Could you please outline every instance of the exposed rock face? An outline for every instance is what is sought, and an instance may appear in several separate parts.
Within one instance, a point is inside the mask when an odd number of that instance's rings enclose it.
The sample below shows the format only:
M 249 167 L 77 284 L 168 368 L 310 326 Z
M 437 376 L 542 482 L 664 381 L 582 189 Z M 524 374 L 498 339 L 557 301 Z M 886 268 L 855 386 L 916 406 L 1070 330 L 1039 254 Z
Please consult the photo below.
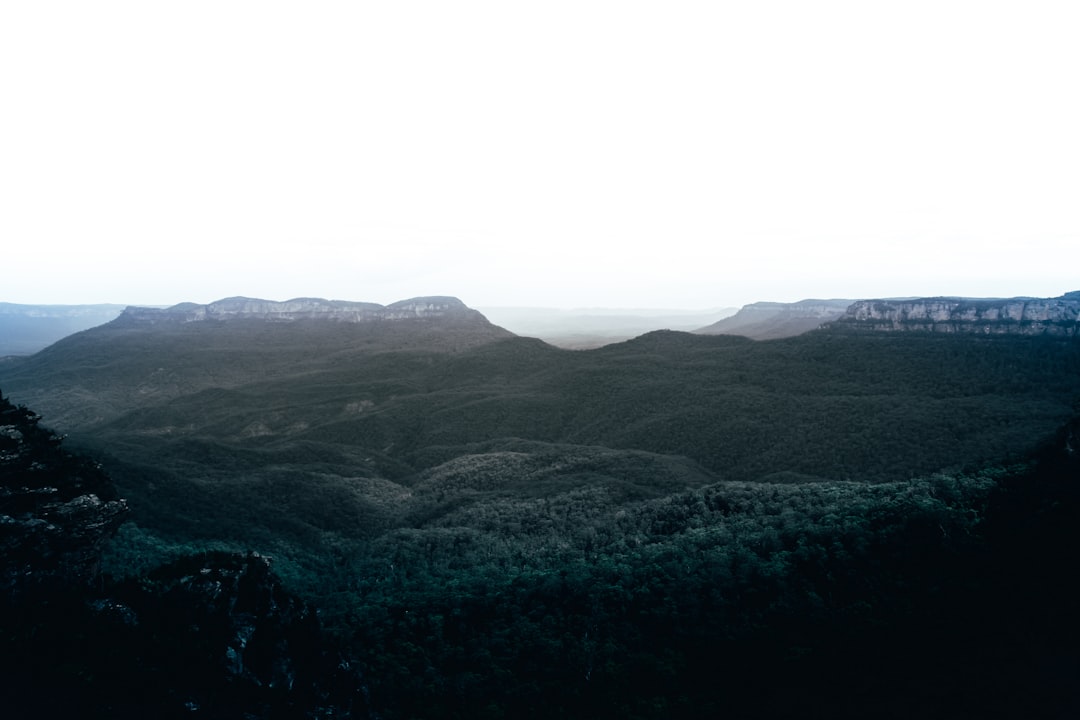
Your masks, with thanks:
M 886 300 L 864 300 L 853 303 L 835 323 L 837 328 L 883 331 L 915 331 L 957 333 L 1041 335 L 1071 337 L 1080 336 L 1080 290 L 1055 298 L 1044 299 L 1022 297 L 1006 299 L 926 298 L 902 301 Z
M 152 587 L 156 602 L 166 599 L 171 622 L 219 631 L 216 657 L 205 658 L 222 668 L 228 676 L 247 679 L 268 687 L 290 688 L 295 684 L 297 670 L 295 660 L 287 650 L 296 636 L 317 635 L 318 627 L 314 610 L 284 591 L 270 569 L 270 560 L 258 554 L 208 553 L 189 557 L 154 572 L 141 584 Z M 138 621 L 138 615 L 133 615 L 127 622 Z M 143 622 L 154 622 L 158 618 L 146 618 Z
M 146 576 L 115 583 L 97 573 L 103 546 L 128 514 L 99 465 L 61 450 L 59 436 L 38 426 L 39 416 L 0 397 L 0 636 L 4 642 L 0 660 L 0 704 L 6 717 L 104 717 L 314 718 L 363 716 L 355 701 L 361 691 L 359 674 L 323 639 L 314 608 L 284 590 L 266 558 L 258 554 L 210 553 L 185 557 Z
M 109 598 L 94 602 L 92 612 L 98 634 L 126 644 L 129 654 L 118 669 L 121 676 L 141 676 L 152 691 L 142 698 L 126 698 L 132 715 L 153 716 L 162 711 L 213 717 L 351 717 L 360 710 L 353 707 L 359 686 L 359 675 L 323 640 L 315 609 L 283 589 L 267 558 L 256 553 L 241 554 L 217 552 L 190 556 L 158 569 L 138 581 L 114 589 Z M 158 688 L 170 689 L 165 698 Z
M 102 547 L 126 517 L 128 507 L 116 495 L 106 476 L 96 464 L 60 450 L 60 439 L 51 432 L 38 426 L 39 416 L 23 407 L 16 407 L 0 396 L 0 591 L 9 597 L 33 596 L 41 592 L 87 587 L 96 577 Z
M 695 331 L 701 334 L 720 334 L 739 335 L 759 340 L 795 336 L 816 328 L 823 324 L 840 318 L 852 301 L 843 299 L 831 299 L 825 300 L 807 299 L 795 303 L 761 302 L 746 305 L 734 315 Z
M 254 319 L 283 322 L 316 319 L 355 323 L 432 318 L 442 318 L 472 320 L 484 320 L 482 315 L 455 298 L 438 296 L 415 298 L 394 303 L 388 306 L 371 303 L 328 300 L 317 298 L 299 298 L 281 302 L 240 297 L 227 298 L 205 305 L 184 303 L 164 309 L 137 307 L 127 307 L 118 319 L 122 322 L 137 323 L 150 323 L 171 322 L 186 323 L 213 320 Z

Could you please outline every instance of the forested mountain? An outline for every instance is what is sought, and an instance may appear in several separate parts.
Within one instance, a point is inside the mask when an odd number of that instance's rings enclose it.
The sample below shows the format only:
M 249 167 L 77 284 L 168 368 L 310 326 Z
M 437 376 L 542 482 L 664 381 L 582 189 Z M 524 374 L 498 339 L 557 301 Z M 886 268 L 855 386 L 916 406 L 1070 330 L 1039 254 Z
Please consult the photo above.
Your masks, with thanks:
M 112 531 L 85 513 L 74 515 L 46 547 L 36 541 L 40 516 L 56 518 L 52 498 L 22 486 L 43 478 L 78 506 L 107 510 L 90 491 L 113 493 L 98 467 L 60 451 L 57 437 L 37 427 L 38 416 L 0 400 L 0 514 L 4 563 L 25 563 L 0 602 L 0 698 L 9 717 L 484 717 L 671 718 L 748 717 L 1070 717 L 1080 708 L 1074 681 L 1079 635 L 1068 563 L 1075 556 L 1080 515 L 1080 419 L 1073 419 L 1019 466 L 891 483 L 721 483 L 637 502 L 587 490 L 504 493 L 476 486 L 475 464 L 426 479 L 427 492 L 488 490 L 448 513 L 418 519 L 367 544 L 334 546 L 323 581 L 348 578 L 349 591 L 323 597 L 346 606 L 334 625 L 351 650 L 333 650 L 320 635 L 311 610 L 282 590 L 260 555 L 195 554 L 123 579 L 97 578 L 92 537 Z M 525 477 L 546 464 L 525 461 L 515 465 Z M 122 547 L 140 530 L 128 524 Z
M 759 480 L 781 472 L 835 479 L 884 481 L 1021 452 L 1068 416 L 1080 382 L 1077 345 L 1067 339 L 840 333 L 826 330 L 764 344 L 734 337 L 658 332 L 589 352 L 561 351 L 534 339 L 478 337 L 470 327 L 463 336 L 424 323 L 417 335 L 399 327 L 368 333 L 365 326 L 305 321 L 286 323 L 239 321 L 142 327 L 115 323 L 73 336 L 16 365 L 0 369 L 0 380 L 10 396 L 39 408 L 78 443 L 110 442 L 132 447 L 131 459 L 173 455 L 181 447 L 204 450 L 184 455 L 279 455 L 274 465 L 307 447 L 325 448 L 328 460 L 340 456 L 351 474 L 400 479 L 483 446 L 515 440 L 644 451 L 689 459 L 724 479 Z
M 379 717 L 853 717 L 1064 716 L 1077 706 L 1058 676 L 1031 668 L 1075 662 L 1076 623 L 1063 615 L 1055 559 L 1077 547 L 1069 529 L 1076 505 L 1075 417 L 1080 399 L 1080 345 L 1072 337 L 878 332 L 826 328 L 775 341 L 659 331 L 592 351 L 568 351 L 510 334 L 469 313 L 360 322 L 313 317 L 210 317 L 186 307 L 176 318 L 131 317 L 67 338 L 35 356 L 0 368 L 0 387 L 16 401 L 30 403 L 107 469 L 132 511 L 103 557 L 111 576 L 145 576 L 155 565 L 207 550 L 269 554 L 287 587 L 319 606 L 326 626 L 350 651 Z M 1026 615 L 1037 603 L 1033 591 L 1050 603 L 1054 613 Z M 1045 561 L 1026 563 L 1034 547 L 1045 550 Z
M 346 369 L 368 357 L 392 352 L 451 353 L 512 336 L 454 298 L 417 298 L 389 306 L 304 299 L 280 303 L 242 298 L 233 298 L 203 306 L 187 303 L 164 309 L 128 307 L 114 322 L 64 338 L 36 355 L 0 368 L 0 377 L 8 378 L 1 387 L 12 393 L 21 388 L 18 399 L 48 412 L 56 426 L 68 428 L 68 416 L 82 428 L 117 414 L 210 389 L 228 389 L 274 378 L 309 377 L 335 368 Z
M 722 334 L 739 335 L 759 340 L 792 337 L 831 323 L 836 328 L 856 331 L 919 332 L 1076 336 L 1080 335 L 1080 290 L 1054 298 L 1015 297 L 1011 298 L 975 298 L 953 297 L 901 298 L 867 300 L 805 300 L 793 303 L 763 302 L 746 305 L 735 314 L 695 331 L 702 334 Z
M 695 330 L 699 334 L 739 335 L 757 340 L 773 339 L 796 336 L 842 317 L 853 300 L 830 299 L 824 300 L 808 299 L 792 303 L 770 302 L 758 302 L 743 306 L 735 314 Z

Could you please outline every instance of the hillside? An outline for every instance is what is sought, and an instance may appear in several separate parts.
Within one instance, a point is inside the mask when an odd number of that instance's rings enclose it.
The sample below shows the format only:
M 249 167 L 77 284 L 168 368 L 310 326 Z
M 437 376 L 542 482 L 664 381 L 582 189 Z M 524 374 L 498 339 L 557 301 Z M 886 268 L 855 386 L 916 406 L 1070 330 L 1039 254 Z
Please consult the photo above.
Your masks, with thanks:
M 282 573 L 309 576 L 336 542 L 366 542 L 393 527 L 446 515 L 453 507 L 508 495 L 580 493 L 616 505 L 726 481 L 785 483 L 840 481 L 888 483 L 944 469 L 959 470 L 1022 455 L 1068 417 L 1080 396 L 1080 346 L 1067 338 L 842 332 L 825 329 L 771 342 L 663 331 L 591 351 L 567 351 L 509 333 L 472 314 L 352 323 L 326 319 L 205 318 L 201 310 L 184 307 L 168 322 L 130 316 L 68 338 L 32 357 L 0 369 L 0 387 L 19 402 L 33 403 L 79 447 L 100 457 L 131 504 L 139 531 L 169 542 L 210 541 L 268 552 L 286 560 Z
M 235 297 L 206 305 L 187 303 L 164 309 L 129 307 L 112 322 L 65 338 L 30 358 L 9 364 L 0 371 L 3 389 L 48 413 L 57 427 L 86 427 L 137 409 L 210 389 L 228 389 L 275 378 L 307 375 L 365 362 L 364 357 L 391 352 L 453 353 L 514 335 L 488 322 L 484 317 L 454 298 L 418 298 L 388 305 L 304 299 L 279 303 Z
M 11 561 L 11 540 L 51 531 L 51 544 L 88 570 L 57 574 L 36 558 L 15 576 L 35 593 L 23 603 L 8 591 L 0 601 L 0 636 L 4 637 L 0 697 L 10 717 L 265 717 L 624 718 L 789 717 L 808 714 L 821 717 L 1070 717 L 1078 707 L 1072 675 L 1080 633 L 1067 566 L 1075 553 L 1080 504 L 1076 449 L 1080 420 L 1074 417 L 1020 465 L 892 482 L 716 483 L 687 491 L 648 454 L 608 458 L 524 443 L 443 463 L 414 483 L 414 510 L 364 539 L 326 543 L 319 573 L 323 614 L 349 649 L 333 650 L 319 634 L 315 611 L 284 590 L 260 554 L 166 552 L 137 525 L 125 525 L 105 564 L 109 573 L 122 572 L 120 560 L 150 566 L 123 580 L 97 576 L 82 536 L 92 544 L 115 525 L 108 507 L 84 494 L 107 485 L 98 467 L 58 450 L 58 438 L 37 427 L 37 416 L 0 400 L 0 487 L 3 492 L 4 561 Z M 105 513 L 104 525 L 85 512 L 57 514 L 49 494 L 27 492 L 25 477 L 41 472 L 77 506 Z M 602 466 L 619 476 L 643 468 L 656 479 L 645 494 L 617 494 L 595 480 Z M 279 495 L 333 512 L 341 499 L 308 484 Z M 35 520 L 34 515 L 67 521 L 62 529 Z M 242 515 L 222 521 L 233 525 L 253 519 Z
M 254 554 L 206 553 L 179 558 L 146 574 L 117 581 L 101 574 L 102 553 L 129 511 L 100 465 L 65 450 L 61 438 L 40 424 L 41 416 L 0 396 L 0 648 L 0 701 L 6 718 L 58 717 L 131 718 L 188 716 L 305 718 L 346 716 L 360 688 L 358 676 L 339 666 L 342 660 L 322 635 L 313 609 L 283 589 L 267 558 Z
M 855 332 L 832 326 L 773 341 L 661 331 L 591 351 L 570 351 L 512 335 L 470 312 L 386 318 L 378 308 L 332 308 L 350 318 L 312 317 L 312 304 L 284 307 L 237 299 L 216 307 L 182 306 L 170 312 L 133 312 L 0 369 L 0 387 L 19 403 L 35 397 L 41 411 L 110 474 L 132 518 L 103 549 L 102 566 L 118 601 L 149 623 L 158 597 L 189 599 L 210 614 L 173 604 L 173 624 L 203 623 L 218 630 L 191 656 L 173 635 L 176 658 L 151 654 L 122 614 L 75 608 L 70 616 L 98 638 L 121 638 L 128 651 L 88 662 L 147 688 L 169 675 L 197 705 L 224 676 L 269 683 L 277 666 L 253 645 L 250 672 L 228 675 L 249 620 L 203 602 L 223 587 L 243 598 L 251 577 L 265 606 L 281 608 L 269 628 L 304 627 L 305 605 L 280 593 L 294 591 L 310 602 L 351 659 L 336 666 L 360 673 L 370 714 L 390 720 L 413 717 L 789 717 L 812 705 L 826 717 L 987 715 L 1062 717 L 1072 708 L 1066 684 L 1036 668 L 1074 658 L 1077 634 L 1057 574 L 1074 547 L 1076 406 L 1080 400 L 1080 344 L 1068 337 L 1006 334 Z M 319 707 L 328 656 L 301 633 L 290 649 L 301 706 Z M 228 679 L 237 708 L 272 701 L 265 691 Z M 26 649 L 37 638 L 20 619 L 7 630 Z M 131 713 L 153 707 L 159 698 L 136 694 Z M 951 678 L 947 691 L 919 681 L 927 675 Z M 279 589 L 259 558 L 269 556 L 282 580 Z M 9 692 L 24 685 L 15 662 Z M 26 672 L 43 673 L 46 655 Z M 81 688 L 101 682 L 80 673 Z
M 141 461 L 184 447 L 231 448 L 231 456 L 285 454 L 307 447 L 333 448 L 328 457 L 343 457 L 343 472 L 402 478 L 468 451 L 471 445 L 515 439 L 650 452 L 692 459 L 709 472 L 730 479 L 753 480 L 784 472 L 835 479 L 887 480 L 1024 451 L 1028 436 L 1047 433 L 1069 413 L 1078 388 L 1078 346 L 1066 340 L 921 336 L 819 332 L 764 344 L 732 337 L 660 332 L 592 351 L 570 353 L 522 337 L 499 340 L 500 330 L 488 329 L 486 343 L 456 352 L 443 351 L 467 343 L 444 332 L 353 334 L 365 326 L 259 322 L 237 320 L 232 323 L 191 323 L 142 329 L 113 325 L 76 335 L 0 373 L 4 389 L 20 401 L 36 404 L 79 444 L 117 441 Z M 477 336 L 471 328 L 466 342 L 476 344 Z
M 697 333 L 711 335 L 717 334 L 738 335 L 758 340 L 765 340 L 796 336 L 817 328 L 826 323 L 840 318 L 853 300 L 819 300 L 809 299 L 793 303 L 761 302 L 746 305 L 733 315 L 722 319 L 710 325 L 696 329 Z
M 761 302 L 747 305 L 731 316 L 694 331 L 700 334 L 729 334 L 764 340 L 795 336 L 834 322 L 835 328 L 849 331 L 876 332 L 888 331 L 995 334 L 1047 335 L 1070 337 L 1080 336 L 1080 290 L 1055 298 L 970 298 L 954 297 L 898 298 L 871 300 L 805 300 L 794 303 Z

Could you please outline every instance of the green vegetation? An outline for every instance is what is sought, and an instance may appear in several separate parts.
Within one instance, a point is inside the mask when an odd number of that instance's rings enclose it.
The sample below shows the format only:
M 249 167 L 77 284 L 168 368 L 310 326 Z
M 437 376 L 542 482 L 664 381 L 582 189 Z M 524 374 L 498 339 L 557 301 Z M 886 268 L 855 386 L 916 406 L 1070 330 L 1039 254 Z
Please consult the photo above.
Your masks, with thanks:
M 732 713 L 771 717 L 792 714 L 837 686 L 837 678 L 823 675 L 826 665 L 839 676 L 859 674 L 855 649 L 865 658 L 871 649 L 859 634 L 888 632 L 923 613 L 949 591 L 978 531 L 994 479 L 982 476 L 875 485 L 834 483 L 791 486 L 728 483 L 647 502 L 627 512 L 595 493 L 573 493 L 551 500 L 476 504 L 419 528 L 394 531 L 373 545 L 360 566 L 358 598 L 350 623 L 376 705 L 395 708 L 395 717 L 712 717 Z M 876 708 L 900 699 L 893 677 L 877 680 Z M 839 697 L 832 707 L 815 705 L 822 716 L 845 716 Z M 926 699 L 906 697 L 917 709 Z
M 106 718 L 189 717 L 192 713 L 215 718 L 263 717 L 286 718 L 343 717 L 357 696 L 358 679 L 335 649 L 326 644 L 313 609 L 283 589 L 266 559 L 254 553 L 213 552 L 168 557 L 172 548 L 161 548 L 154 565 L 118 582 L 100 574 L 102 548 L 124 520 L 126 510 L 100 467 L 63 449 L 61 438 L 39 424 L 39 415 L 0 396 L 0 701 L 5 718 L 54 717 Z M 131 527 L 127 536 L 138 536 L 138 529 Z
M 560 717 L 863 717 L 885 713 L 922 717 L 1061 717 L 1070 709 L 1072 680 L 1053 668 L 1075 662 L 1080 625 L 1074 618 L 1068 563 L 1077 549 L 1075 526 L 1080 517 L 1076 453 L 1061 452 L 1079 435 L 1077 421 L 1037 459 L 1011 467 L 877 484 L 825 481 L 792 484 L 723 482 L 668 494 L 598 482 L 562 488 L 548 464 L 560 457 L 568 474 L 587 473 L 611 459 L 566 448 L 547 457 L 527 447 L 459 458 L 429 472 L 412 487 L 411 512 L 369 539 L 328 543 L 320 572 L 322 618 L 358 664 L 370 707 L 383 718 Z M 672 479 L 687 468 L 654 468 Z M 132 527 L 122 542 L 139 544 Z M 637 463 L 658 462 L 641 454 Z
M 1068 525 L 1076 517 L 1075 464 L 1030 460 L 1034 446 L 1074 417 L 1080 398 L 1080 342 L 1048 338 L 816 333 L 770 342 L 660 332 L 589 352 L 561 351 L 529 338 L 445 346 L 404 337 L 368 344 L 337 326 L 287 326 L 180 327 L 154 334 L 112 328 L 106 334 L 85 333 L 0 372 L 0 383 L 17 399 L 37 397 L 47 417 L 58 416 L 76 444 L 108 468 L 132 510 L 133 524 L 122 529 L 104 562 L 114 576 L 143 574 L 154 564 L 206 549 L 253 549 L 272 557 L 287 586 L 318 605 L 325 626 L 360 665 L 373 712 L 384 718 L 519 717 L 861 717 L 888 712 L 896 716 L 1056 716 L 1071 708 L 1054 676 L 1036 671 L 1059 655 L 1075 663 L 1076 622 L 1040 613 L 1036 593 L 1051 605 L 1064 602 L 1055 566 L 1076 545 Z

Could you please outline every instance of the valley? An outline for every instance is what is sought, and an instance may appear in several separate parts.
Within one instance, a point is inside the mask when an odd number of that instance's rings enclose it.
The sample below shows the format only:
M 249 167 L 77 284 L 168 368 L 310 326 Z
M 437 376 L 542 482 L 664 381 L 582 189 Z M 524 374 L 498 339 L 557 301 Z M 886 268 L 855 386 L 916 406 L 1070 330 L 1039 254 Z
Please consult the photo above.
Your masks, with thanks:
M 707 717 L 731 707 L 746 717 L 788 717 L 798 705 L 778 696 L 754 705 L 774 677 L 792 683 L 835 717 L 854 717 L 899 698 L 925 663 L 947 673 L 974 661 L 960 640 L 990 617 L 981 595 L 1014 583 L 1019 561 L 995 533 L 1015 534 L 1015 548 L 1040 544 L 1022 516 L 1050 518 L 1040 529 L 1050 543 L 1071 543 L 1056 513 L 1070 512 L 1069 464 L 1045 470 L 1080 408 L 1080 347 L 1071 335 L 892 331 L 838 323 L 777 340 L 659 330 L 592 350 L 569 350 L 511 334 L 454 299 L 405 303 L 400 317 L 386 318 L 382 307 L 318 309 L 237 304 L 126 312 L 109 324 L 67 337 L 36 355 L 0 365 L 0 388 L 12 401 L 34 407 L 72 448 L 101 464 L 130 508 L 130 517 L 103 552 L 103 569 L 114 578 L 137 577 L 201 551 L 268 555 L 286 587 L 319 608 L 325 628 L 359 664 L 374 713 L 382 717 L 540 717 L 538 697 L 554 699 L 566 717 Z M 866 685 L 866 696 L 848 706 L 827 696 L 829 672 L 850 674 Z M 885 675 L 863 673 L 855 662 L 878 644 L 895 647 Z M 989 655 L 1030 686 L 1037 681 L 1010 656 Z M 912 713 L 934 707 L 930 689 L 905 696 Z M 960 673 L 959 684 L 975 685 L 984 661 Z M 717 691 L 707 676 L 717 661 L 728 675 Z M 1041 483 L 1052 489 L 1044 499 L 1016 490 Z M 977 706 L 987 711 L 1004 700 L 984 692 Z M 1026 579 L 1032 589 L 1054 581 L 1039 574 Z M 1027 628 L 1043 642 L 1050 627 Z M 933 654 L 922 646 L 937 631 Z

